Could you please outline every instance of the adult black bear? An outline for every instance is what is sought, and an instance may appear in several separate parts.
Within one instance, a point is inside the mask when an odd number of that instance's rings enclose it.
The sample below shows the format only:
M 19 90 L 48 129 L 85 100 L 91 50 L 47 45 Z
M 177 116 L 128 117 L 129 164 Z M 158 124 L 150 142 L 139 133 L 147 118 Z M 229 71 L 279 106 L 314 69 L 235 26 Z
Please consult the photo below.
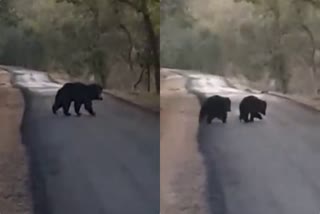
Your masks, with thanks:
M 199 116 L 199 123 L 206 115 L 207 117 L 207 123 L 210 124 L 213 119 L 216 118 L 220 119 L 223 123 L 227 123 L 227 112 L 231 112 L 231 102 L 230 98 L 217 95 L 214 95 L 214 96 L 207 98 L 203 105 L 202 105 Z
M 240 112 L 239 121 L 244 120 L 246 123 L 255 121 L 254 120 L 254 118 L 258 118 L 258 119 L 262 120 L 262 118 L 261 114 L 266 115 L 267 104 L 266 101 L 260 99 L 254 96 L 251 95 L 246 97 L 240 102 L 239 108 Z
M 93 111 L 92 104 L 92 100 L 103 100 L 102 96 L 101 96 L 103 89 L 100 85 L 96 84 L 91 84 L 87 85 L 83 83 L 77 82 L 70 82 L 72 83 L 67 83 L 63 85 L 63 87 L 58 90 L 55 97 L 55 101 L 52 107 L 52 111 L 55 115 L 57 113 L 58 109 L 63 108 L 64 116 L 70 116 L 69 109 L 72 102 L 74 102 L 74 109 L 77 115 L 81 117 L 80 109 L 83 104 L 86 110 L 93 116 L 95 116 L 95 112 Z

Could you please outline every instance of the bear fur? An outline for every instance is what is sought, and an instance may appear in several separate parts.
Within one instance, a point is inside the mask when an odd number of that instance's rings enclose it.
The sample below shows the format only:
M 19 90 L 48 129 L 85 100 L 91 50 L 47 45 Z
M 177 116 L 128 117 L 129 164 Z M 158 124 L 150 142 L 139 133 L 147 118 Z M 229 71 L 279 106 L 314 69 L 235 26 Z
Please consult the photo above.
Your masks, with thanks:
M 254 96 L 251 95 L 246 97 L 240 102 L 239 109 L 240 113 L 239 118 L 240 121 L 244 120 L 246 123 L 250 122 L 254 122 L 254 118 L 258 118 L 258 119 L 262 120 L 262 115 L 266 115 L 267 103 L 267 102 L 258 98 Z
M 199 123 L 206 115 L 207 117 L 207 123 L 210 124 L 213 119 L 216 118 L 220 119 L 223 123 L 227 123 L 227 113 L 231 111 L 231 102 L 230 98 L 217 95 L 215 95 L 206 99 L 201 108 L 199 116 Z
M 65 116 L 70 116 L 69 109 L 72 102 L 74 102 L 74 109 L 77 115 L 77 116 L 81 116 L 80 109 L 83 104 L 87 112 L 89 112 L 92 116 L 96 115 L 92 107 L 92 100 L 103 100 L 102 95 L 103 88 L 99 85 L 94 83 L 95 84 L 86 84 L 78 82 L 70 82 L 63 85 L 63 87 L 58 90 L 55 99 L 52 109 L 53 114 L 56 114 L 59 109 L 62 108 Z

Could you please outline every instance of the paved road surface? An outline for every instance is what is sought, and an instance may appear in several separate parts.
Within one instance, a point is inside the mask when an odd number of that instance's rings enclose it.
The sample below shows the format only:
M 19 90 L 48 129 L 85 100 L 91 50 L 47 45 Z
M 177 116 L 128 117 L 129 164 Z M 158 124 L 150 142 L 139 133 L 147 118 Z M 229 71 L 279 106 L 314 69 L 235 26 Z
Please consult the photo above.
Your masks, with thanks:
M 210 125 L 201 124 L 198 131 L 198 143 L 200 151 L 204 156 L 207 173 L 207 201 L 211 209 L 210 213 L 217 214 L 320 214 L 320 114 L 289 101 L 266 95 L 257 95 L 268 101 L 267 115 L 264 120 L 250 124 L 240 123 L 238 117 L 238 106 L 241 99 L 248 94 L 237 90 L 231 89 L 226 85 L 222 84 L 217 79 L 199 75 L 189 75 L 188 90 L 200 97 L 215 94 L 230 96 L 232 100 L 232 111 L 226 124 L 216 121 Z
M 82 214 L 159 214 L 159 116 L 154 115 L 124 104 L 106 95 L 103 102 L 94 102 L 94 107 L 97 113 L 97 117 L 91 117 L 86 114 L 79 118 L 75 117 L 54 116 L 51 111 L 53 96 L 59 85 L 50 82 L 46 76 L 40 73 L 28 71 L 21 69 L 13 69 L 13 81 L 19 86 L 24 88 L 24 93 L 26 100 L 26 110 L 22 126 L 23 140 L 32 155 L 31 161 L 32 174 L 34 178 L 33 187 L 36 200 L 35 208 L 36 214 L 69 214 L 73 213 Z

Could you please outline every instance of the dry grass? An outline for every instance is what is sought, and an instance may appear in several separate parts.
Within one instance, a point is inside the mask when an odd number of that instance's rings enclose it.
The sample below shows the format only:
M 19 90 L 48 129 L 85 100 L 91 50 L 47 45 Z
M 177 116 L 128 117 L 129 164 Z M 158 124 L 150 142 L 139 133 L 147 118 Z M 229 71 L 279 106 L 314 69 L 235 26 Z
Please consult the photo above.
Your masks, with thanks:
M 20 133 L 19 129 L 23 111 L 23 99 L 19 91 L 11 87 L 9 83 L 10 77 L 6 72 L 0 71 L 0 140 L 0 167 L 1 171 L 0 176 L 0 214 L 27 214 L 31 213 L 31 195 L 27 188 L 28 178 L 27 160 L 24 146 L 21 143 Z

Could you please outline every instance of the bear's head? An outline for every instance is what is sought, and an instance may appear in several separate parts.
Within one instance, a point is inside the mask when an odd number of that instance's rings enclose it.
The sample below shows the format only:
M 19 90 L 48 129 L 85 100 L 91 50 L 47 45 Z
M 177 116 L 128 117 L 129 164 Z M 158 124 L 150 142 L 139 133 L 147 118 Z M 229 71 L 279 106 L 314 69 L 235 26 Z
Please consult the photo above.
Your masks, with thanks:
M 102 96 L 103 88 L 103 87 L 95 83 L 93 84 L 88 85 L 90 91 L 91 99 L 94 100 L 103 100 Z
M 266 101 L 262 100 L 261 99 L 260 112 L 264 115 L 266 115 L 267 103 Z

